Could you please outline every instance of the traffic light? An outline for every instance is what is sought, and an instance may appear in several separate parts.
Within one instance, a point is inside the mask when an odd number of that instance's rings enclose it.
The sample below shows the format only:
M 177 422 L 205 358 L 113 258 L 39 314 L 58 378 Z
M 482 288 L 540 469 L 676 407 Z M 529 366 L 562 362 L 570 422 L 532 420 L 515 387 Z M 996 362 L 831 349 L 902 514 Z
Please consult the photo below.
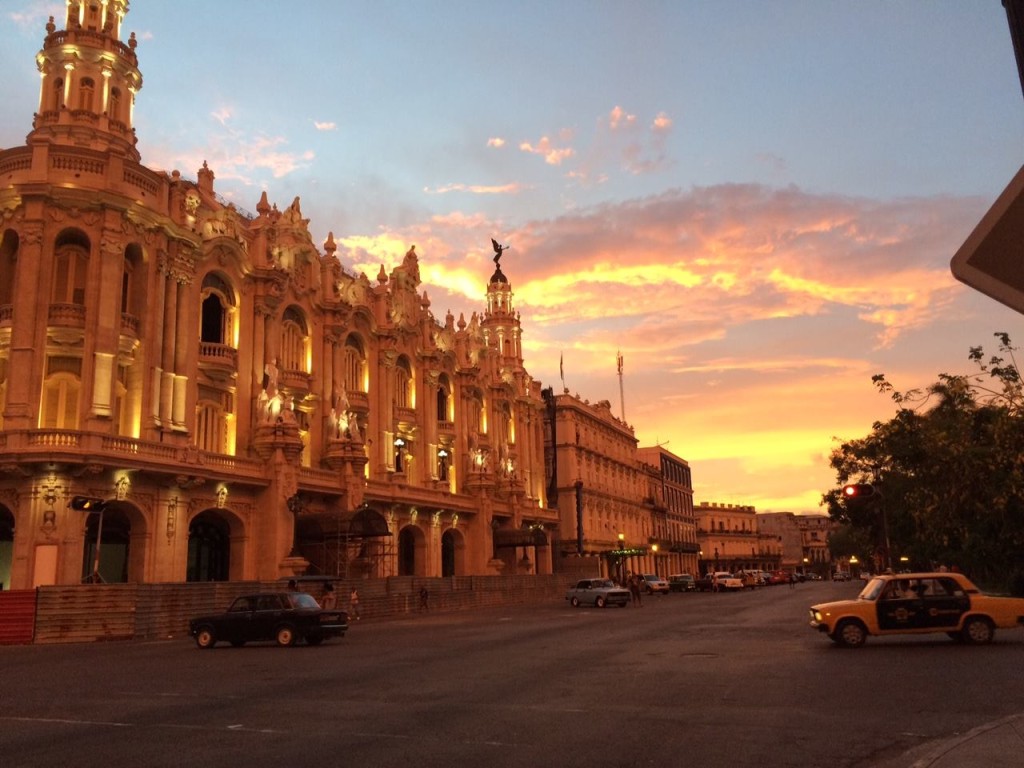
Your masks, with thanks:
M 107 501 L 99 498 L 82 496 L 74 496 L 71 500 L 69 505 L 73 510 L 89 512 L 98 512 L 102 510 Z
M 869 498 L 876 495 L 876 491 L 873 485 L 866 483 L 847 484 L 843 488 L 843 496 L 849 500 L 857 500 Z

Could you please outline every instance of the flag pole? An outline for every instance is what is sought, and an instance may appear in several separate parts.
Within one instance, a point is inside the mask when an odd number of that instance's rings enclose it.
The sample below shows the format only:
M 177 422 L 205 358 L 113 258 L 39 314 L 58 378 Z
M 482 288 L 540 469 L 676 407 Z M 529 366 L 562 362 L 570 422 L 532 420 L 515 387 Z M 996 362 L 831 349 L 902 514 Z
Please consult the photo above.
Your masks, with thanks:
M 621 353 L 617 351 L 617 366 L 620 388 L 620 409 L 621 419 L 625 424 L 626 420 L 625 415 L 624 399 L 623 376 L 623 357 Z

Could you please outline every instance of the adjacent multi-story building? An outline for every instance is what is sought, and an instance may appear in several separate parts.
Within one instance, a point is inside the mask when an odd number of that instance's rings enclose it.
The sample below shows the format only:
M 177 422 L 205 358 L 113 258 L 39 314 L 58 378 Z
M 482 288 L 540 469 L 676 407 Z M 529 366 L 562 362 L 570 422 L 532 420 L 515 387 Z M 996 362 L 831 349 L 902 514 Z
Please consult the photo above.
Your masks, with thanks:
M 758 513 L 757 519 L 760 530 L 776 538 L 781 546 L 781 567 L 792 572 L 804 573 L 813 571 L 821 575 L 828 573 L 832 559 L 828 546 L 828 536 L 835 525 L 826 515 L 800 515 L 789 512 L 777 512 L 775 513 Z
M 699 546 L 694 508 L 691 470 L 688 462 L 661 446 L 641 447 L 637 453 L 639 460 L 655 470 L 650 496 L 653 500 L 654 540 L 651 547 L 657 547 L 658 573 L 664 576 L 679 573 L 697 574 Z
M 701 574 L 712 570 L 733 571 L 762 570 L 770 571 L 779 569 L 782 556 L 782 545 L 778 537 L 772 533 L 759 530 L 760 517 L 753 506 L 702 502 L 695 510 L 697 518 L 698 539 L 700 546 Z
M 640 449 L 632 427 L 612 414 L 609 400 L 592 403 L 566 391 L 558 395 L 550 388 L 542 391 L 546 402 L 546 461 L 549 503 L 558 510 L 560 538 L 556 546 L 564 569 L 589 567 L 580 560 L 597 559 L 602 574 L 621 579 L 629 572 L 666 575 L 695 570 L 697 546 L 692 506 L 692 486 L 688 464 L 662 448 Z
M 297 199 L 280 209 L 264 193 L 251 214 L 217 195 L 214 171 L 204 163 L 195 180 L 146 167 L 136 146 L 133 112 L 143 82 L 134 34 L 121 40 L 128 0 L 69 2 L 63 30 L 50 19 L 38 58 L 40 98 L 25 145 L 0 151 L 0 579 L 6 589 L 100 578 L 108 582 L 271 579 L 301 571 L 357 577 L 551 572 L 552 542 L 565 511 L 548 508 L 544 467 L 545 400 L 523 365 L 520 324 L 500 261 L 487 283 L 485 308 L 469 317 L 435 319 L 421 285 L 415 245 L 389 274 L 382 266 L 375 280 L 343 270 L 332 235 L 317 249 Z M 623 499 L 642 496 L 638 482 L 617 471 L 607 486 L 599 470 L 620 457 L 590 455 L 573 471 L 589 494 L 602 498 L 592 541 L 610 549 L 626 521 L 633 541 L 651 533 Z M 79 511 L 68 506 L 74 496 L 101 498 L 100 511 Z

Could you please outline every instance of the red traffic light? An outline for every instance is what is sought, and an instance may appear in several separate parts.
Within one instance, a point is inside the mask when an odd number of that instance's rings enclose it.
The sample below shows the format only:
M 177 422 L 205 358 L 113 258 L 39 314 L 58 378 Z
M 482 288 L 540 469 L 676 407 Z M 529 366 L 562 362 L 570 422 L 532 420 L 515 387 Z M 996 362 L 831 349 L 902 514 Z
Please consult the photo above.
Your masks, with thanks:
M 843 486 L 843 495 L 848 499 L 862 499 L 871 497 L 875 495 L 876 491 L 873 485 L 866 483 L 856 483 Z
M 106 503 L 103 499 L 92 497 L 76 496 L 71 499 L 69 505 L 73 510 L 91 512 L 97 512 L 102 510 Z

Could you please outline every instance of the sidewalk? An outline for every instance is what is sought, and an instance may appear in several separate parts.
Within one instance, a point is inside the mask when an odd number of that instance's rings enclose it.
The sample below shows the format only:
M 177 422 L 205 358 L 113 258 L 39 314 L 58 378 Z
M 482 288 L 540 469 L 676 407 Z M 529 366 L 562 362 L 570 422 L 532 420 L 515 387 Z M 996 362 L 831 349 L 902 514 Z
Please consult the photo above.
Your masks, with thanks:
M 960 736 L 931 742 L 916 748 L 895 759 L 880 764 L 875 768 L 1021 768 L 1024 764 L 1024 712 L 977 727 Z

